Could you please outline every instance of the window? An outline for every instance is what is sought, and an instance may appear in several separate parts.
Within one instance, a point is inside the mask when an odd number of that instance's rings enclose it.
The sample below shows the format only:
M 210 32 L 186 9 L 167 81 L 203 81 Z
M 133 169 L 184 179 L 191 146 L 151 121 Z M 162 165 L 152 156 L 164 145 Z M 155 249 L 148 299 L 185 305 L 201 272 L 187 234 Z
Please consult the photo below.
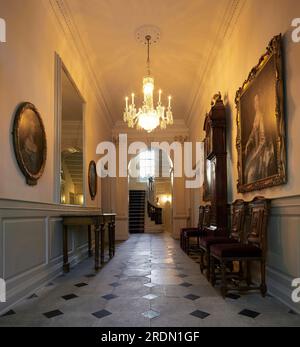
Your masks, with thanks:
M 140 154 L 139 158 L 140 174 L 140 178 L 145 178 L 154 177 L 155 175 L 155 152 L 153 151 L 145 151 Z

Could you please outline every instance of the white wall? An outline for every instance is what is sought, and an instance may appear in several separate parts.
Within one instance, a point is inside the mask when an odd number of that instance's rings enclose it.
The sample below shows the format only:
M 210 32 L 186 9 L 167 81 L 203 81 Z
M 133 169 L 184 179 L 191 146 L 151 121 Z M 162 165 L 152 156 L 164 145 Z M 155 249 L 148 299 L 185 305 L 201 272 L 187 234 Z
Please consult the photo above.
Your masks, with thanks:
M 270 291 L 282 300 L 299 311 L 300 306 L 292 304 L 290 296 L 292 278 L 300 277 L 299 259 L 300 241 L 299 235 L 300 215 L 299 207 L 300 183 L 299 167 L 300 153 L 299 149 L 300 143 L 299 131 L 300 127 L 300 102 L 299 96 L 300 74 L 300 45 L 291 41 L 291 25 L 292 19 L 300 15 L 300 2 L 296 0 L 256 0 L 244 1 L 240 2 L 232 22 L 227 31 L 217 42 L 216 54 L 212 56 L 210 63 L 200 87 L 200 93 L 194 105 L 190 125 L 192 140 L 203 140 L 203 125 L 205 113 L 209 110 L 211 97 L 217 92 L 221 91 L 227 110 L 228 132 L 228 156 L 229 166 L 228 183 L 229 189 L 228 200 L 232 201 L 238 198 L 250 200 L 256 195 L 263 195 L 273 200 L 272 214 L 270 219 L 269 236 L 268 274 Z M 288 183 L 282 186 L 246 194 L 237 194 L 237 174 L 236 127 L 236 113 L 234 100 L 236 92 L 248 76 L 251 69 L 257 64 L 260 57 L 264 52 L 270 40 L 279 33 L 283 34 L 285 69 L 286 116 L 287 130 L 288 174 Z

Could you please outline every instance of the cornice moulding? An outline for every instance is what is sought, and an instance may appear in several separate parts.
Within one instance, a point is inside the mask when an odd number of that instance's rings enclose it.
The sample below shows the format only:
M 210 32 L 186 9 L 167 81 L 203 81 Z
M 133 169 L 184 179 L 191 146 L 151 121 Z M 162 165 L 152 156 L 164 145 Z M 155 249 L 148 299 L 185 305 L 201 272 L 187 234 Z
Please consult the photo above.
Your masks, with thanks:
M 187 122 L 188 127 L 191 128 L 193 125 L 197 116 L 199 116 L 199 110 L 195 110 L 202 86 L 214 63 L 219 54 L 218 45 L 221 41 L 223 45 L 225 41 L 229 40 L 236 26 L 238 19 L 247 0 L 229 0 L 228 7 L 227 7 L 215 39 L 206 63 L 201 73 L 201 77 L 197 88 L 191 103 L 190 109 L 188 113 Z M 202 105 L 202 110 L 201 112 L 204 116 L 205 112 L 205 107 L 208 105 Z
M 48 9 L 57 24 L 57 29 L 64 34 L 64 35 L 68 43 L 73 42 L 73 47 L 79 55 L 82 62 L 83 62 L 87 72 L 87 76 L 91 84 L 91 88 L 94 92 L 99 106 L 103 113 L 108 126 L 109 127 L 113 127 L 113 119 L 102 92 L 101 87 L 91 63 L 90 62 L 85 46 L 80 38 L 80 34 L 78 29 L 73 19 L 70 11 L 65 1 L 66 0 L 44 0 L 44 3 Z

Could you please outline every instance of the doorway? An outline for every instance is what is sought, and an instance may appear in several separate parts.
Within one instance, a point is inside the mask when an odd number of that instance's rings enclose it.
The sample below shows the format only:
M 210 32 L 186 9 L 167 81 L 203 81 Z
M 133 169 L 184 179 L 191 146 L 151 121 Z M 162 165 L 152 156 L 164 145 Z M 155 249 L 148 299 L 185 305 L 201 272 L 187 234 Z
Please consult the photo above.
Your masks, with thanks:
M 129 185 L 129 233 L 152 233 L 171 232 L 172 228 L 172 215 L 173 211 L 172 207 L 173 193 L 173 163 L 169 156 L 165 151 L 158 149 L 152 149 L 143 151 L 131 159 L 129 163 Z

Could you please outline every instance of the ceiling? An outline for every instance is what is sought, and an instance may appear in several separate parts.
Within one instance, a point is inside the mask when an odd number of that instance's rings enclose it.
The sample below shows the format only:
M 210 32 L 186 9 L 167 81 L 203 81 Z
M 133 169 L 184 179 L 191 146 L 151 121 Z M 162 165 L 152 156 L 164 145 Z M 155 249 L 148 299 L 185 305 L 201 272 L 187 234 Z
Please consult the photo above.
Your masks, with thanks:
M 132 92 L 136 92 L 138 99 L 137 106 L 142 103 L 142 79 L 146 71 L 146 48 L 135 40 L 136 29 L 143 25 L 155 25 L 161 29 L 161 40 L 157 46 L 153 46 L 151 51 L 152 71 L 156 84 L 156 92 L 160 88 L 165 92 L 164 96 L 166 99 L 169 94 L 173 96 L 173 111 L 175 119 L 188 119 L 191 106 L 199 86 L 202 73 L 206 67 L 212 50 L 218 36 L 218 30 L 223 23 L 227 12 L 234 0 L 91 0 L 87 1 L 77 0 L 65 0 L 75 25 L 88 55 L 93 69 L 114 122 L 121 120 L 125 103 L 124 98 Z

